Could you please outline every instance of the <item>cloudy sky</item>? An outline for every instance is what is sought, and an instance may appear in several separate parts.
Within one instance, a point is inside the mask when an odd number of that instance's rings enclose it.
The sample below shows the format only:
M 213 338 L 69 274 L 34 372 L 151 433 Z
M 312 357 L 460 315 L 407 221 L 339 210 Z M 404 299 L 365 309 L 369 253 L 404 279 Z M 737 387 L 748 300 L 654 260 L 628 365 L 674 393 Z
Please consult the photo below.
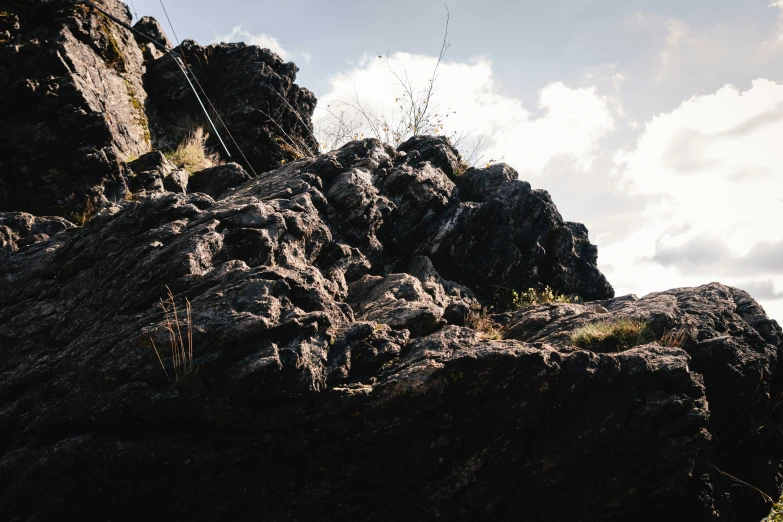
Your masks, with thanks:
M 774 319 L 783 319 L 783 0 L 549 0 L 450 0 L 449 48 L 437 79 L 435 101 L 442 113 L 449 111 L 445 132 L 467 130 L 485 139 L 485 158 L 506 161 L 536 188 L 548 189 L 565 220 L 584 222 L 599 250 L 599 266 L 621 296 L 718 281 L 748 290 Z M 327 105 L 333 108 L 357 95 L 366 107 L 389 114 L 399 93 L 389 69 L 376 57 L 388 54 L 390 66 L 419 85 L 431 74 L 443 37 L 447 10 L 441 1 L 205 0 L 164 0 L 178 36 L 206 43 L 217 41 L 243 41 L 269 47 L 299 66 L 298 83 L 315 92 L 319 100 L 315 123 L 325 123 Z M 132 0 L 137 14 L 157 17 L 172 37 L 158 0 Z

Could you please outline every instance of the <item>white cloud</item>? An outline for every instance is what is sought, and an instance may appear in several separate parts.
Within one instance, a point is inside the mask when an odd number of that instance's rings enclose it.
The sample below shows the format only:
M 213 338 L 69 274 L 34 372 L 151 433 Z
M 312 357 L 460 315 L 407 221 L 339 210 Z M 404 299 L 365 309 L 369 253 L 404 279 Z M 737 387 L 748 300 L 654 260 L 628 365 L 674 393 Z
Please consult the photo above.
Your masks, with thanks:
M 212 43 L 225 42 L 243 42 L 249 45 L 256 45 L 260 47 L 269 49 L 277 54 L 284 60 L 288 61 L 301 59 L 306 63 L 310 63 L 312 57 L 310 53 L 304 52 L 291 52 L 283 48 L 283 47 L 276 38 L 266 33 L 251 33 L 244 25 L 240 24 L 233 27 L 229 33 L 215 38 Z
M 779 13 L 778 20 L 778 30 L 777 41 L 783 41 L 783 0 L 774 0 L 767 6 L 770 8 L 779 8 L 781 12 Z
M 661 47 L 651 61 L 640 61 L 628 65 L 633 67 L 646 66 L 653 82 L 661 86 L 689 85 L 690 93 L 714 89 L 723 84 L 760 76 L 778 79 L 781 60 L 781 45 L 783 41 L 783 1 L 777 0 L 767 6 L 780 9 L 777 25 L 770 16 L 769 24 L 755 24 L 718 22 L 712 25 L 692 25 L 686 20 L 665 17 L 652 13 L 635 13 L 624 20 L 624 25 L 630 34 L 656 35 Z
M 441 114 L 447 114 L 444 131 L 473 131 L 473 136 L 483 135 L 487 143 L 486 157 L 506 161 L 526 177 L 536 177 L 555 158 L 567 158 L 589 169 L 599 140 L 614 128 L 614 119 L 607 99 L 599 95 L 595 86 L 572 87 L 558 81 L 549 83 L 540 90 L 536 114 L 526 108 L 520 99 L 502 95 L 498 91 L 491 62 L 483 57 L 465 63 L 449 62 L 440 64 L 433 100 Z M 339 102 L 355 102 L 354 95 L 367 110 L 380 114 L 392 115 L 396 100 L 403 94 L 400 85 L 381 59 L 364 57 L 353 70 L 331 77 L 329 92 L 320 98 L 314 117 L 316 127 L 323 129 L 328 119 L 327 109 L 354 113 L 353 109 Z M 436 62 L 434 57 L 401 53 L 388 56 L 388 65 L 399 74 L 405 74 L 414 86 L 426 86 Z M 365 128 L 362 132 L 371 133 Z
M 692 97 L 671 112 L 657 115 L 648 122 L 634 148 L 616 155 L 616 179 L 628 195 L 666 196 L 650 202 L 645 209 L 647 225 L 619 242 L 601 246 L 601 256 L 612 268 L 607 275 L 620 293 L 641 293 L 673 287 L 694 285 L 716 280 L 729 284 L 757 288 L 760 279 L 779 291 L 783 288 L 783 275 L 770 264 L 783 255 L 783 227 L 783 148 L 779 145 L 783 131 L 783 84 L 757 78 L 745 92 L 728 85 L 709 95 Z M 774 292 L 767 292 L 763 305 L 783 318 L 783 300 Z

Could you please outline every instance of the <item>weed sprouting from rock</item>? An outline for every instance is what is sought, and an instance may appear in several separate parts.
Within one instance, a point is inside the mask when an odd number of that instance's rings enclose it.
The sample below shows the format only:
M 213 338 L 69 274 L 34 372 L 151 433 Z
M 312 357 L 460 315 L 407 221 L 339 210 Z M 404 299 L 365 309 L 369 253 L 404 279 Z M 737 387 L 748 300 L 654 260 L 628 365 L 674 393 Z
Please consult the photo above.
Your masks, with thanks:
M 542 290 L 538 290 L 531 288 L 525 291 L 520 291 L 496 285 L 492 297 L 491 309 L 496 312 L 515 311 L 525 307 L 537 304 L 560 303 L 570 303 L 579 302 L 579 297 L 566 295 L 555 292 L 551 287 L 547 286 Z
M 166 154 L 166 157 L 175 164 L 182 167 L 190 173 L 196 172 L 216 165 L 220 163 L 219 154 L 207 152 L 206 144 L 209 134 L 204 131 L 202 127 L 198 127 L 187 135 L 183 142 L 179 145 L 175 151 Z
M 159 304 L 164 313 L 166 323 L 164 328 L 168 331 L 173 375 L 169 373 L 153 338 L 150 339 L 158 359 L 169 381 L 175 384 L 184 383 L 196 375 L 197 371 L 193 363 L 193 354 L 192 331 L 191 308 L 189 300 L 185 300 L 186 304 L 185 321 L 180 320 L 173 294 L 167 285 L 168 297 L 165 301 L 161 298 Z M 183 329 L 187 330 L 183 339 Z
M 464 324 L 468 327 L 481 333 L 485 338 L 493 340 L 501 340 L 503 337 L 501 325 L 494 320 L 486 308 L 478 308 L 469 310 Z
M 604 352 L 620 351 L 653 341 L 652 333 L 646 320 L 638 319 L 623 318 L 615 321 L 601 321 L 584 325 L 573 332 L 570 337 L 571 344 L 578 347 Z

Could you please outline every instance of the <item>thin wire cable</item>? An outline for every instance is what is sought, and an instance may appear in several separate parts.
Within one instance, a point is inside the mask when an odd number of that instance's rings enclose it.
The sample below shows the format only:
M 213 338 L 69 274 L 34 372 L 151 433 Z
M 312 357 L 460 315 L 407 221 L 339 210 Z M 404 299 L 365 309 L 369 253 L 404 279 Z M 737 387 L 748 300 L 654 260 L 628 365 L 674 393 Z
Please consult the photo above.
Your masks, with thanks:
M 159 0 L 162 8 L 170 26 L 172 30 L 172 34 L 173 34 L 178 46 L 180 45 L 180 42 L 177 36 L 170 18 L 164 5 L 163 0 Z
M 162 8 L 166 17 L 177 45 L 183 53 L 182 60 L 185 66 L 190 73 L 199 89 L 202 93 L 213 111 L 216 117 L 226 131 L 230 139 L 248 166 L 255 177 L 258 175 L 252 165 L 235 139 L 229 129 L 216 107 L 212 103 L 199 81 L 196 75 L 192 70 L 184 57 L 184 49 L 182 49 L 180 40 L 179 40 L 172 22 L 164 5 L 163 0 L 159 0 Z
M 216 134 L 227 155 L 232 157 L 228 149 L 210 116 L 199 95 L 180 63 L 176 60 L 175 56 L 185 59 L 172 49 L 169 49 L 164 45 L 145 34 L 135 29 L 94 4 L 91 0 L 77 0 L 81 3 L 86 3 L 97 10 L 119 25 L 148 40 L 172 57 L 182 72 L 196 97 L 204 113 Z
M 138 14 L 135 7 L 133 0 L 130 0 L 136 22 L 137 21 L 138 23 L 139 19 Z
M 220 122 L 231 140 L 250 169 L 253 173 L 254 177 L 257 177 L 257 173 L 239 145 L 234 138 L 227 125 L 220 115 L 220 114 L 216 107 L 214 106 L 201 85 L 197 77 L 190 68 L 183 56 L 183 62 L 192 75 L 194 80 L 201 91 Z

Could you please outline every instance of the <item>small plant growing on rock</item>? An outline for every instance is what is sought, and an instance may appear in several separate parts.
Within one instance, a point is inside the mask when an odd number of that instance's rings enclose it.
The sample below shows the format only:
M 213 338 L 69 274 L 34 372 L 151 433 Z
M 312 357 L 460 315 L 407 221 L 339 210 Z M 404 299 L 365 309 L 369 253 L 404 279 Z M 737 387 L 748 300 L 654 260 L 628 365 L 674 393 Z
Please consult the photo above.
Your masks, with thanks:
M 559 303 L 571 303 L 579 301 L 577 297 L 557 293 L 551 287 L 547 286 L 542 290 L 535 290 L 533 287 L 521 292 L 505 287 L 496 286 L 493 294 L 492 305 L 492 309 L 498 311 L 515 311 L 528 306 L 536 304 Z
M 665 332 L 661 338 L 657 342 L 660 346 L 667 347 L 674 347 L 681 348 L 684 344 L 688 334 L 687 330 L 683 328 L 678 331 L 676 330 L 672 330 Z
M 161 366 L 170 382 L 175 384 L 186 383 L 198 373 L 193 363 L 192 326 L 190 302 L 186 299 L 185 321 L 181 323 L 173 294 L 167 285 L 168 297 L 165 301 L 161 298 L 159 304 L 164 313 L 166 323 L 165 328 L 168 332 L 173 372 L 173 378 L 166 368 L 160 353 L 152 337 L 150 339 Z M 184 339 L 182 329 L 186 329 L 186 336 Z
M 175 151 L 166 154 L 167 158 L 174 163 L 182 167 L 190 173 L 196 172 L 216 165 L 220 163 L 219 155 L 216 153 L 208 153 L 206 146 L 206 141 L 209 136 L 201 127 L 197 127 L 193 132 L 189 133 Z
M 465 320 L 465 325 L 469 328 L 473 329 L 481 333 L 485 338 L 493 340 L 501 340 L 503 337 L 502 332 L 503 328 L 491 317 L 486 308 L 481 308 L 477 309 L 471 309 L 468 313 Z
M 772 507 L 771 513 L 760 522 L 783 522 L 783 495 Z
M 618 351 L 624 350 L 652 341 L 653 337 L 647 321 L 640 319 L 630 319 L 626 318 L 610 322 L 602 321 L 585 325 L 574 331 L 570 337 L 571 344 L 575 346 L 603 352 Z

